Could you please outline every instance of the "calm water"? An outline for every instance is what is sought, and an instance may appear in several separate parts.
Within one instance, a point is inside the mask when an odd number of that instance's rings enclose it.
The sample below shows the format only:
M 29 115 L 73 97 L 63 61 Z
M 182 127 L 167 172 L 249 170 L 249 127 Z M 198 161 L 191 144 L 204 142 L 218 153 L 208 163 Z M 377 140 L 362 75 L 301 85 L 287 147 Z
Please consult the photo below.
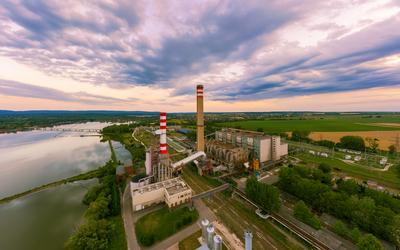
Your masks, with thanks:
M 31 131 L 12 134 L 0 134 L 0 198 L 24 191 L 44 184 L 94 169 L 104 164 L 110 157 L 110 151 L 107 143 L 101 143 L 98 137 L 93 136 L 89 137 L 80 137 L 78 133 L 74 133 L 43 131 Z M 78 124 L 68 125 L 68 127 L 91 128 L 100 128 L 108 125 L 104 123 L 88 123 L 86 124 Z
M 99 137 L 80 137 L 80 133 L 73 132 L 47 131 L 30 131 L 13 134 L 0 134 L 0 198 L 25 191 L 31 188 L 94 169 L 102 165 L 112 157 L 107 143 L 101 143 Z M 97 180 L 88 180 L 64 185 L 34 193 L 0 206 L 0 250 L 53 250 L 62 249 L 65 242 L 77 226 L 82 222 L 84 212 L 86 208 L 81 201 L 89 186 L 93 185 Z M 63 126 L 63 128 L 100 129 L 110 124 L 104 123 L 87 123 L 85 124 L 74 124 Z M 129 152 L 124 149 L 121 144 L 113 142 L 118 159 L 124 162 L 130 159 Z
M 18 199 L 6 204 L 0 205 L 0 250 L 52 250 L 63 249 L 64 244 L 74 230 L 83 220 L 83 215 L 86 208 L 81 201 L 87 190 L 91 186 L 98 182 L 94 180 L 82 181 L 68 184 L 44 190 Z

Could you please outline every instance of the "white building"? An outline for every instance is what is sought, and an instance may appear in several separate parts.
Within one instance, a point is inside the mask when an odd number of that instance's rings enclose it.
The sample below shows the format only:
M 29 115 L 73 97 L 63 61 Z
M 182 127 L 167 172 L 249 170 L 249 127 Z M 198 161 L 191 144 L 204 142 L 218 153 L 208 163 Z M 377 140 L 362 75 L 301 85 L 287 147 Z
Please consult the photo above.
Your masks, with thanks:
M 132 206 L 134 211 L 138 211 L 153 205 L 165 202 L 169 208 L 175 207 L 190 201 L 192 196 L 192 189 L 179 177 L 139 187 L 135 187 L 131 182 L 130 186 L 132 201 Z

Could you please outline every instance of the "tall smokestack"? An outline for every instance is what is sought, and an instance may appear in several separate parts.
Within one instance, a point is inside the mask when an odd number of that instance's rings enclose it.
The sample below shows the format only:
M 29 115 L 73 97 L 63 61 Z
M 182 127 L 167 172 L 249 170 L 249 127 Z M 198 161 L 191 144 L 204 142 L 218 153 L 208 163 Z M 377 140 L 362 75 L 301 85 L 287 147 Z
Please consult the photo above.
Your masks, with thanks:
M 160 112 L 160 153 L 161 155 L 165 155 L 168 153 L 167 150 L 167 144 L 166 127 L 166 123 L 167 121 L 166 116 L 166 112 Z
M 204 89 L 203 85 L 197 85 L 197 134 L 197 151 L 203 151 L 204 153 L 204 102 L 204 93 Z

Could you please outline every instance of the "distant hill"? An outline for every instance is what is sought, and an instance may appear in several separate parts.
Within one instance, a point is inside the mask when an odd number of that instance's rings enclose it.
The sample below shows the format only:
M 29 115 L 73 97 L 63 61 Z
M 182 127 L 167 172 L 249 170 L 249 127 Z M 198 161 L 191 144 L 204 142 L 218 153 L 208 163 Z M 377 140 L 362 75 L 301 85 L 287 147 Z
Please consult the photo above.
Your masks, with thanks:
M 119 116 L 117 115 L 130 116 L 155 115 L 159 114 L 159 112 L 149 111 L 118 111 L 96 110 L 89 110 L 77 111 L 55 110 L 36 110 L 18 111 L 4 110 L 0 110 L 0 116 L 16 116 L 20 115 L 25 116 L 35 116 L 40 115 L 38 116 L 48 115 L 55 116 L 60 115 L 64 116 L 65 115 L 102 115 Z

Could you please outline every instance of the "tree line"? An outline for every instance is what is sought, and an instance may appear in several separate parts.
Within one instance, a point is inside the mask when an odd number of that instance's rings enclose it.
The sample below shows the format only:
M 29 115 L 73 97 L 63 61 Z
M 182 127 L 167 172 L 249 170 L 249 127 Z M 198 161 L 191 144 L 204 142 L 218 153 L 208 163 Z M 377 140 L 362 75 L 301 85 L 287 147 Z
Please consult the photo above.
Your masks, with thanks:
M 94 249 L 109 249 L 115 229 L 115 225 L 112 220 L 113 217 L 119 215 L 121 210 L 120 205 L 120 197 L 115 178 L 115 164 L 113 161 L 109 161 L 100 169 L 101 173 L 99 175 L 99 183 L 88 190 L 82 201 L 88 207 L 85 213 L 86 223 L 79 227 L 73 235 L 68 240 L 65 247 L 71 250 Z
M 355 186 L 354 183 L 343 181 L 337 181 L 337 188 L 331 184 L 322 182 L 323 178 L 315 178 L 315 170 L 306 171 L 300 167 L 296 166 L 291 168 L 287 167 L 281 168 L 278 186 L 283 190 L 299 198 L 312 207 L 312 209 L 319 213 L 328 213 L 380 238 L 384 239 L 400 247 L 400 215 L 396 214 L 399 204 L 397 199 L 387 194 L 382 193 L 363 187 Z

